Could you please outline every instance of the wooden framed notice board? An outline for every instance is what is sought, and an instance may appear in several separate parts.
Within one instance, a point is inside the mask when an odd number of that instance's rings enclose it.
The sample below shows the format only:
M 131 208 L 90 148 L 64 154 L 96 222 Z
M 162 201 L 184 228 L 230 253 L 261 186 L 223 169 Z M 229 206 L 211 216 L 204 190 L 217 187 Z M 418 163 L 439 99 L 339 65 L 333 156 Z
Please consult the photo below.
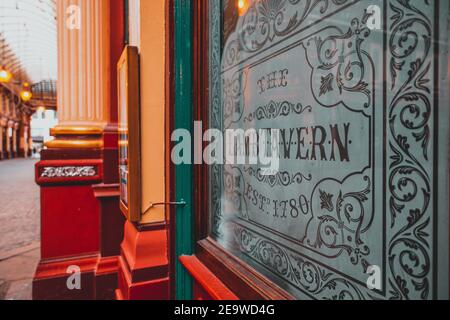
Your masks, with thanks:
M 117 65 L 118 83 L 118 109 L 119 122 L 118 126 L 119 134 L 119 164 L 120 186 L 120 208 L 124 215 L 131 221 L 139 221 L 141 213 L 140 208 L 140 115 L 139 82 L 139 56 L 137 47 L 126 46 Z

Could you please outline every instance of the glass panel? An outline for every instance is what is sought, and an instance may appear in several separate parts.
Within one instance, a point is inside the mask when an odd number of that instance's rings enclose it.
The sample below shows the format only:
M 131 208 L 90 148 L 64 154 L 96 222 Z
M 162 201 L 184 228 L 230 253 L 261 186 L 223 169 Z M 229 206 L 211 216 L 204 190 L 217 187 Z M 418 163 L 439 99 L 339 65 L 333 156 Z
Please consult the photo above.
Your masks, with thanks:
M 127 69 L 124 63 L 119 70 L 119 78 L 121 83 L 119 83 L 119 101 L 120 105 L 119 110 L 119 166 L 120 182 L 121 186 L 120 190 L 121 194 L 121 200 L 127 207 L 129 204 L 128 192 L 129 174 L 129 150 L 128 139 L 129 135 L 128 120 L 127 89 Z
M 0 66 L 8 66 L 14 74 L 16 78 L 20 76 L 24 82 L 26 80 L 34 84 L 44 80 L 57 78 L 57 35 L 55 18 L 56 16 L 56 2 L 53 0 L 40 1 L 32 0 L 2 0 L 0 3 L 0 42 L 1 46 L 0 51 Z
M 439 21 L 445 22 L 447 9 L 435 2 L 379 1 L 374 1 L 225 0 L 210 2 L 209 22 L 210 127 L 223 132 L 225 156 L 230 149 L 244 156 L 245 162 L 210 165 L 210 234 L 221 245 L 298 298 L 364 299 L 379 298 L 429 299 L 448 295 L 448 269 L 443 268 L 448 251 L 448 229 L 438 235 L 438 223 L 448 218 L 447 195 L 447 121 L 438 122 L 438 113 L 447 120 L 448 99 L 436 89 L 446 77 L 447 57 L 442 54 L 448 42 L 439 38 Z M 233 141 L 227 133 L 233 132 L 243 144 L 227 149 Z M 263 163 L 261 157 L 279 155 L 279 167 L 275 162 Z M 438 110 L 440 99 L 447 103 Z M 254 153 L 259 157 L 257 163 L 252 162 Z M 439 239 L 447 239 L 438 246 Z

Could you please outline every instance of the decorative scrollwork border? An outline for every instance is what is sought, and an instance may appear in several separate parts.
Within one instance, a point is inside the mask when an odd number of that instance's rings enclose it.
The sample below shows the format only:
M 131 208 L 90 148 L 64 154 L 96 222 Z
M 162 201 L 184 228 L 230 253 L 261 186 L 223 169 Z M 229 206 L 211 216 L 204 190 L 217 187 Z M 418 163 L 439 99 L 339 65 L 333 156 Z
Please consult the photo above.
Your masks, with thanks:
M 423 2 L 419 8 L 415 2 L 396 0 L 389 3 L 390 16 L 388 45 L 389 77 L 391 81 L 390 94 L 387 94 L 388 106 L 388 137 L 389 145 L 387 157 L 388 161 L 388 209 L 390 220 L 385 227 L 390 229 L 388 233 L 387 254 L 389 270 L 389 298 L 394 299 L 430 299 L 435 298 L 433 294 L 433 258 L 437 253 L 433 251 L 433 236 L 437 232 L 433 228 L 435 205 L 432 195 L 434 170 L 433 166 L 437 141 L 432 141 L 433 133 L 438 128 L 434 122 L 438 106 L 433 105 L 434 86 L 437 75 L 433 74 L 434 66 L 438 63 L 438 59 L 434 59 L 432 43 L 438 44 L 432 20 L 439 9 L 439 1 Z M 440 21 L 434 21 L 437 25 Z
M 92 166 L 75 167 L 73 166 L 68 166 L 64 167 L 44 167 L 40 175 L 41 178 L 52 178 L 73 177 L 92 177 L 97 175 L 96 167 Z
M 286 38 L 310 26 L 311 22 L 336 12 L 358 1 L 340 0 L 310 0 L 306 1 L 294 0 L 261 0 L 259 1 L 254 1 L 239 20 L 240 25 L 237 27 L 242 31 L 236 39 L 228 43 L 224 50 L 224 67 L 231 67 L 241 62 L 246 57 Z

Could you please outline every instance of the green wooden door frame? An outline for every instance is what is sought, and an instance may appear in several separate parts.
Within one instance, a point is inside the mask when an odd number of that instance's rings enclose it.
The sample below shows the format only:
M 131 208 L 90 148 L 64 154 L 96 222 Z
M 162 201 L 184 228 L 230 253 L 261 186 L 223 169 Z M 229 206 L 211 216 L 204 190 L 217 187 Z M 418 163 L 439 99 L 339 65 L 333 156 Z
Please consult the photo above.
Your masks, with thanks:
M 193 124 L 192 77 L 192 0 L 174 0 L 174 14 L 175 50 L 174 54 L 175 66 L 175 97 L 174 120 L 174 129 L 187 129 L 192 133 Z M 187 202 L 185 206 L 177 206 L 176 213 L 175 267 L 175 277 L 176 299 L 183 300 L 192 299 L 192 279 L 186 270 L 180 263 L 178 259 L 181 255 L 189 255 L 193 254 L 193 209 L 192 205 L 193 185 L 193 166 L 189 164 L 176 165 L 175 171 L 176 199 L 182 199 Z

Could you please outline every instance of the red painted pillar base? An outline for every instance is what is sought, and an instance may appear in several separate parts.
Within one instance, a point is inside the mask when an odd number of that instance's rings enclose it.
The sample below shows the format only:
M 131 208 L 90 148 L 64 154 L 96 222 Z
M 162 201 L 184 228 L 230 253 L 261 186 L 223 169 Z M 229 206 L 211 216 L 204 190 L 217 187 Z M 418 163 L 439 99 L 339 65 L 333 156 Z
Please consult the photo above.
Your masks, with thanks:
M 90 257 L 78 257 L 71 259 L 64 259 L 60 261 L 41 261 L 36 271 L 33 281 L 33 300 L 93 300 L 95 297 L 95 272 L 99 258 L 96 254 Z M 70 274 L 67 273 L 68 268 L 72 266 L 77 266 L 80 270 L 80 288 L 70 288 L 67 284 Z
M 40 185 L 41 201 L 41 260 L 37 268 L 33 283 L 33 299 L 43 300 L 50 299 L 95 299 L 95 275 L 99 259 L 99 203 L 94 195 L 92 184 L 101 182 L 103 174 L 103 161 L 99 159 L 87 159 L 51 160 L 51 153 L 44 152 L 42 161 L 36 164 L 36 182 Z M 71 290 L 67 286 L 67 280 L 71 275 L 69 267 L 78 268 L 81 273 L 81 290 Z
M 118 281 L 117 277 L 118 269 L 118 257 L 120 254 L 120 245 L 123 238 L 123 228 L 125 219 L 119 208 L 119 199 L 120 193 L 118 184 L 100 184 L 93 187 L 95 196 L 98 200 L 100 204 L 100 237 L 100 251 L 101 255 L 96 272 L 96 300 L 115 300 L 115 290 L 118 286 Z
M 107 258 L 96 255 L 88 257 L 78 257 L 71 259 L 63 259 L 59 261 L 41 261 L 36 271 L 33 281 L 33 300 L 115 300 L 114 289 L 117 285 L 118 257 L 111 257 Z M 79 289 L 70 289 L 67 283 L 71 274 L 67 273 L 70 267 L 78 267 L 80 271 L 80 282 L 81 284 Z
M 166 226 L 162 224 L 158 225 L 142 227 L 138 227 L 128 221 L 125 223 L 124 236 L 124 240 L 121 245 L 122 251 L 119 259 L 118 288 L 116 291 L 116 299 L 121 300 L 165 300 L 169 299 L 168 249 L 168 242 Z
M 115 300 L 115 290 L 118 285 L 118 257 L 116 256 L 114 257 L 101 257 L 98 262 L 97 268 L 95 274 L 95 300 Z

